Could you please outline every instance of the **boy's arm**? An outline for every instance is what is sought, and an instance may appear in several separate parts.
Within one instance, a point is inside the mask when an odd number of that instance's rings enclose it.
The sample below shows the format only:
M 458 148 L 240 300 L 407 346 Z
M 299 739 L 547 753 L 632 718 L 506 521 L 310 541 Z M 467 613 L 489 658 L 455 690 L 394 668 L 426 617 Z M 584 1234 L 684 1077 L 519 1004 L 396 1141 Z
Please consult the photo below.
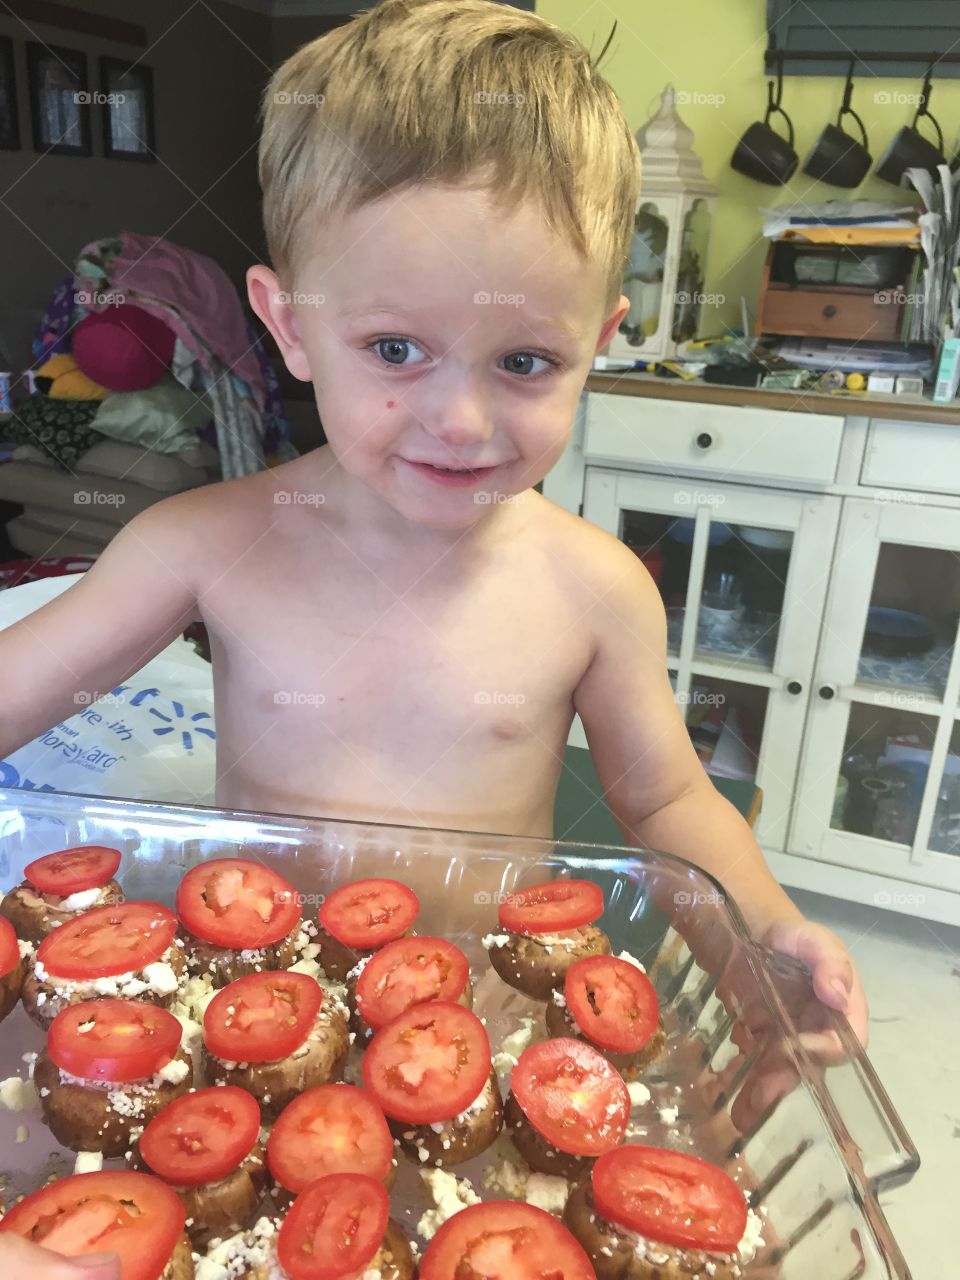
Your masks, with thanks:
M 818 995 L 828 1004 L 845 1010 L 863 1040 L 866 1033 L 865 1003 L 845 947 L 832 933 L 807 921 L 775 880 L 746 821 L 712 784 L 694 750 L 670 686 L 666 664 L 666 620 L 660 594 L 645 568 L 630 550 L 610 538 L 591 560 L 592 581 L 597 597 L 590 619 L 596 640 L 592 661 L 576 690 L 573 702 L 584 726 L 597 772 L 610 808 L 628 843 L 678 855 L 712 873 L 731 894 L 757 937 L 804 962 L 813 974 Z
M 84 704 L 116 686 L 147 663 L 198 616 L 193 566 L 201 537 L 190 517 L 195 501 L 189 493 L 168 498 L 142 512 L 122 528 L 83 577 L 54 600 L 0 632 L 0 760 L 79 709 L 75 694 L 85 693 Z

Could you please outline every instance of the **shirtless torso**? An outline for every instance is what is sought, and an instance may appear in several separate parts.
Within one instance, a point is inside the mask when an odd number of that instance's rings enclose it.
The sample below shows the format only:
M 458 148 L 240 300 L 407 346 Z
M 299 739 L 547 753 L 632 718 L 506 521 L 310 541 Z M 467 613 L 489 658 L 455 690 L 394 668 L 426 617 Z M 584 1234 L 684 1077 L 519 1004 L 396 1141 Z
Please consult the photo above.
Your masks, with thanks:
M 217 526 L 195 566 L 199 615 L 208 628 L 214 665 L 218 754 L 217 802 L 222 806 L 411 824 L 551 836 L 554 795 L 573 711 L 572 694 L 591 660 L 592 642 L 587 622 L 589 526 L 531 491 L 491 512 L 480 539 L 471 534 L 443 553 L 378 555 L 345 530 L 336 507 L 277 501 L 277 493 L 308 492 L 323 450 L 283 467 L 220 488 L 206 514 Z

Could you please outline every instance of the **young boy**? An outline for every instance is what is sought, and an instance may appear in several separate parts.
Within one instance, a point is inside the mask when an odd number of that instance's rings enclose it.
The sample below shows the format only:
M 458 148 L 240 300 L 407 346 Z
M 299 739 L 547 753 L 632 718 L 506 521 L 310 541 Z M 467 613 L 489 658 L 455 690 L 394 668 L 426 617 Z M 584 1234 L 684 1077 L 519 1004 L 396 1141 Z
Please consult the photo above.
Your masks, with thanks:
M 273 264 L 248 271 L 249 297 L 295 377 L 312 383 L 329 444 L 279 468 L 165 500 L 128 523 L 80 583 L 0 636 L 0 758 L 72 712 L 75 691 L 104 692 L 127 678 L 197 618 L 207 624 L 212 648 L 218 739 L 218 803 L 230 807 L 551 837 L 555 790 L 572 716 L 580 714 L 607 798 L 628 842 L 678 854 L 709 870 L 730 890 L 758 938 L 808 964 L 821 1000 L 846 1011 L 863 1039 L 866 1005 L 848 954 L 836 936 L 804 920 L 773 878 L 747 825 L 711 784 L 694 752 L 667 680 L 664 611 L 656 587 L 635 555 L 608 534 L 548 502 L 533 489 L 563 453 L 587 371 L 628 310 L 619 288 L 640 187 L 637 148 L 617 99 L 577 41 L 535 16 L 483 0 L 385 0 L 372 11 L 303 48 L 278 71 L 267 92 L 260 157 L 267 235 Z

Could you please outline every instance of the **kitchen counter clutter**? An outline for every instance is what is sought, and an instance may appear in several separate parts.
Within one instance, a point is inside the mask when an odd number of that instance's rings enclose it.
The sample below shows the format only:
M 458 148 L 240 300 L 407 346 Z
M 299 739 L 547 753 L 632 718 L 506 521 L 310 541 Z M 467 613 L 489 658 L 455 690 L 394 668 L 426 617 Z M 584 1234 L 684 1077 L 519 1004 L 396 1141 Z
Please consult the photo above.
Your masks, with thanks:
M 877 397 L 726 387 L 623 371 L 589 376 L 568 450 L 544 483 L 545 495 L 608 530 L 636 551 L 658 585 L 667 612 L 669 672 L 696 750 L 711 775 L 753 783 L 764 793 L 756 835 L 775 873 L 788 885 L 951 923 L 960 923 L 960 651 L 960 406 L 901 396 Z M 580 721 L 575 720 L 570 746 L 587 747 Z

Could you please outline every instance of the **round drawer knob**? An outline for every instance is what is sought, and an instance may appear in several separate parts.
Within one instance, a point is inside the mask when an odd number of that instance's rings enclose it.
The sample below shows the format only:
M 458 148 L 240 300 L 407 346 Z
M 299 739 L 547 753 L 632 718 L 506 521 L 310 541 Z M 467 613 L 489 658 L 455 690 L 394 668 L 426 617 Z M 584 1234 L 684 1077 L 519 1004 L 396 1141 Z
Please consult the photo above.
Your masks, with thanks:
M 711 434 L 707 432 L 702 432 L 697 436 L 696 441 L 697 446 L 702 449 L 708 449 L 714 442 Z
M 822 313 L 825 318 L 833 318 L 837 313 L 837 308 L 834 304 L 825 305 Z
M 795 696 L 801 694 L 803 687 L 800 681 L 793 679 L 788 682 L 786 686 L 788 693 Z
M 828 685 L 820 686 L 819 693 L 820 699 L 829 700 L 835 697 L 836 692 L 835 687 Z

